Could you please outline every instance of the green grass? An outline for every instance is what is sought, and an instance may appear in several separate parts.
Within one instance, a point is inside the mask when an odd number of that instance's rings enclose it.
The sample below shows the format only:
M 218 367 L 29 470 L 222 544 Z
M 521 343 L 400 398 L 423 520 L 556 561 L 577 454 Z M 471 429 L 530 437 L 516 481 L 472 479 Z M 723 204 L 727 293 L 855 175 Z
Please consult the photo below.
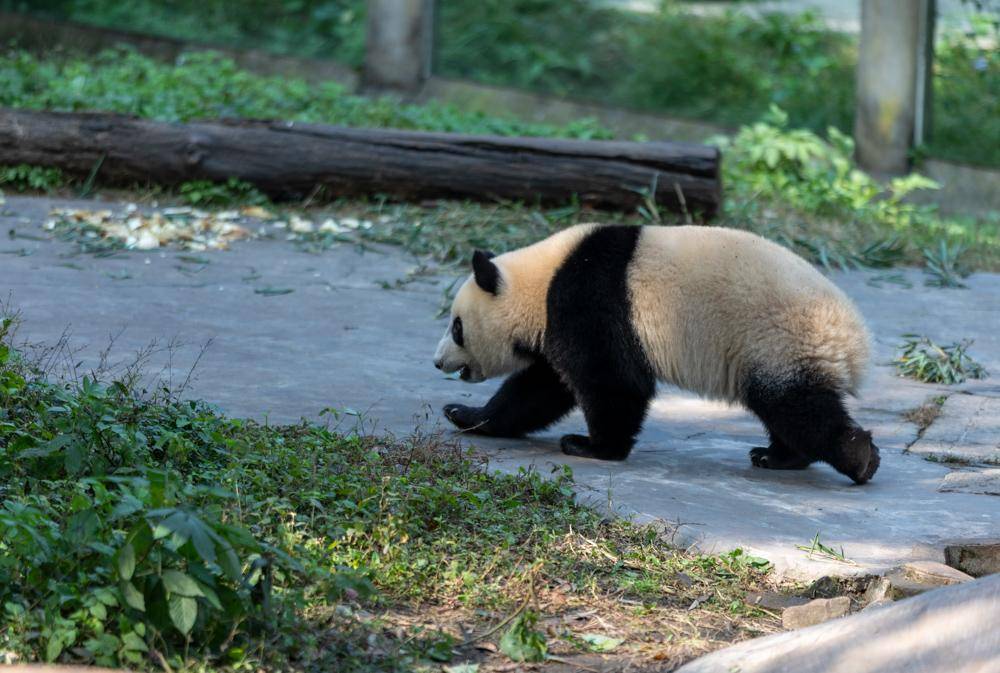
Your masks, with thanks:
M 472 647 L 472 640 L 505 638 L 509 650 L 534 616 L 554 617 L 593 608 L 629 636 L 624 652 L 643 659 L 652 645 L 680 661 L 725 643 L 773 628 L 773 619 L 742 604 L 744 592 L 767 586 L 767 562 L 739 553 L 705 557 L 671 549 L 654 529 L 604 518 L 574 502 L 569 470 L 543 476 L 532 470 L 506 476 L 487 472 L 480 457 L 430 437 L 399 439 L 358 434 L 356 417 L 328 409 L 324 422 L 277 426 L 226 417 L 203 402 L 181 400 L 182 388 L 141 390 L 142 368 L 151 350 L 124 368 L 57 378 L 47 369 L 62 358 L 59 350 L 15 347 L 16 318 L 0 321 L 0 544 L 0 650 L 7 660 L 90 663 L 144 670 L 288 670 L 403 671 L 486 656 Z M 585 632 L 570 623 L 545 647 L 550 654 L 566 657 L 585 650 Z M 668 645 L 648 640 L 650 632 L 671 634 Z
M 828 30 L 815 15 L 774 13 L 754 18 L 734 11 L 707 17 L 692 16 L 681 3 L 666 2 L 660 12 L 641 14 L 617 10 L 586 0 L 449 0 L 438 4 L 436 70 L 441 74 L 676 115 L 734 127 L 756 121 L 775 103 L 789 112 L 792 125 L 823 133 L 831 126 L 850 133 L 854 110 L 854 81 L 857 52 L 856 37 Z M 287 3 L 253 0 L 234 5 L 226 0 L 155 2 L 151 0 L 0 0 L 0 6 L 43 13 L 56 17 L 222 45 L 271 49 L 276 52 L 335 59 L 359 67 L 363 58 L 365 7 L 361 0 L 299 0 Z M 1000 48 L 996 43 L 997 29 L 988 15 L 975 22 L 973 36 L 955 32 L 941 34 L 936 50 L 931 141 L 919 153 L 976 164 L 1000 166 L 1000 147 L 983 139 L 1000 137 Z

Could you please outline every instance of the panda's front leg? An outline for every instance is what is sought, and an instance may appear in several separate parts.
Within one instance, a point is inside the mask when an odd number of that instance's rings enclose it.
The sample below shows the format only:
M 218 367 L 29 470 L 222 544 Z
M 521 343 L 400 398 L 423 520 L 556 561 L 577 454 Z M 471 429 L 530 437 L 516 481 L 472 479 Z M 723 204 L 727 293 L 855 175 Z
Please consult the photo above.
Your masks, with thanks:
M 656 384 L 651 383 L 647 386 L 616 386 L 609 388 L 596 388 L 580 396 L 580 404 L 587 422 L 589 436 L 570 434 L 564 436 L 561 441 L 562 451 L 568 455 L 606 460 L 623 460 L 627 458 L 643 423 Z
M 446 418 L 463 431 L 499 437 L 516 437 L 543 429 L 559 420 L 576 406 L 575 398 L 546 360 L 539 358 L 532 365 L 510 376 L 484 407 L 475 407 L 457 404 L 446 405 L 443 409 Z

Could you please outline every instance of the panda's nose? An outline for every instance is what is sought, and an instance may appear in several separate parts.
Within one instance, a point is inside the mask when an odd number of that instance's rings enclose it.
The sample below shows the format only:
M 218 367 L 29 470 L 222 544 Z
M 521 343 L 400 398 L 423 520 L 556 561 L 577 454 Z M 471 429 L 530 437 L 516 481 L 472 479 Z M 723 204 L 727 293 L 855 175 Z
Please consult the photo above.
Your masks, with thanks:
M 443 368 L 443 360 L 438 359 L 434 361 L 434 366 L 439 370 Z

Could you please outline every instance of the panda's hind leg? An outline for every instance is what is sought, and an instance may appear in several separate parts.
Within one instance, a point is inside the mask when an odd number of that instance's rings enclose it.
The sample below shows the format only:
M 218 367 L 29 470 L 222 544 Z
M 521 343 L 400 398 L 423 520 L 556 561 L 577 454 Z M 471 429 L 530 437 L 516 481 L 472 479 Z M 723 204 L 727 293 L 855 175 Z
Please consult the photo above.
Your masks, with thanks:
M 805 373 L 788 380 L 769 381 L 764 377 L 751 377 L 746 390 L 746 404 L 763 422 L 772 438 L 772 445 L 765 450 L 755 449 L 751 452 L 751 459 L 757 466 L 775 469 L 799 469 L 821 459 L 859 484 L 867 482 L 879 467 L 880 459 L 878 448 L 871 440 L 871 434 L 860 427 L 848 414 L 844 405 L 842 393 L 818 375 Z

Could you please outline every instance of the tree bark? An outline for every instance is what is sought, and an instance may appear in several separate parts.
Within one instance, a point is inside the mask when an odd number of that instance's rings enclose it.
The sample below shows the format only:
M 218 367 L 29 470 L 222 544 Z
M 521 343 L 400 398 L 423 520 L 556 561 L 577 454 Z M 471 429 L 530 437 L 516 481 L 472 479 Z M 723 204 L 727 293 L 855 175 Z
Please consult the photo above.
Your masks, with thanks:
M 711 217 L 721 204 L 720 155 L 717 148 L 694 144 L 659 142 L 588 141 L 540 138 L 518 138 L 339 127 L 305 123 L 237 120 L 188 123 L 167 123 L 108 113 L 62 113 L 0 108 L 0 163 L 55 166 L 72 175 L 86 176 L 99 165 L 97 180 L 105 184 L 155 183 L 169 186 L 195 179 L 222 181 L 234 177 L 251 183 L 275 199 L 301 198 L 321 186 L 332 196 L 380 194 L 403 199 L 455 198 L 515 200 L 551 204 L 579 201 L 596 207 L 631 210 L 653 200 L 659 207 Z

